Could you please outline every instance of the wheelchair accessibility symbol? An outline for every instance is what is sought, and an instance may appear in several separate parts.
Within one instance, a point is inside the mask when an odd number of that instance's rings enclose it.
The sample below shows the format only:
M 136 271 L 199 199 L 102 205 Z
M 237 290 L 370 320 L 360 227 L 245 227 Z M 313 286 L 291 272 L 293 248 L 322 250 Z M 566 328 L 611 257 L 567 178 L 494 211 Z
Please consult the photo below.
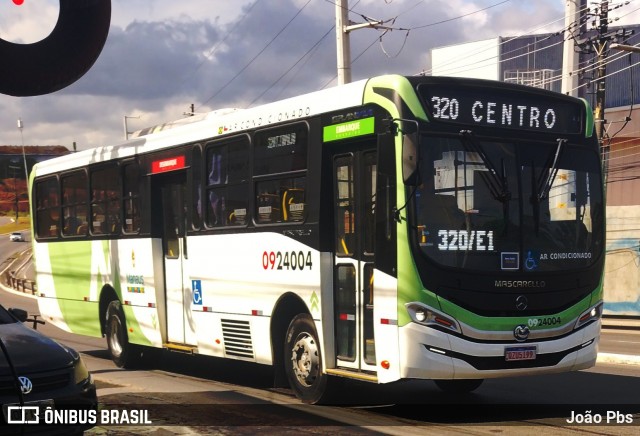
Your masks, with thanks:
M 538 268 L 538 263 L 539 255 L 536 253 L 532 253 L 532 251 L 528 251 L 527 257 L 525 261 L 525 265 L 526 269 L 530 271 L 534 270 Z
M 202 295 L 201 280 L 192 280 L 193 302 L 194 305 L 202 305 Z

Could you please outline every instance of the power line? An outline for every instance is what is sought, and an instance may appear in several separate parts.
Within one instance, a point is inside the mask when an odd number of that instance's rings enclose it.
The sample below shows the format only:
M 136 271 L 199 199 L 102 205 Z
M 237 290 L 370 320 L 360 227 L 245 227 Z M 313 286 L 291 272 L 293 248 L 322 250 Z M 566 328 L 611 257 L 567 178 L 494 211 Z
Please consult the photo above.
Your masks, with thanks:
M 308 51 L 302 56 L 299 59 L 285 74 L 285 75 L 297 64 L 303 59 L 312 51 L 317 50 L 318 44 L 336 28 L 334 23 L 322 38 Z M 298 70 L 281 89 L 276 98 L 278 98 L 286 90 L 293 80 L 300 72 L 313 56 L 314 55 L 307 57 L 302 66 Z M 329 0 L 325 0 L 326 2 L 337 6 L 335 2 Z M 353 6 L 353 8 L 357 7 L 361 0 L 358 0 Z M 348 9 L 349 11 L 353 11 L 353 9 Z M 337 75 L 332 79 L 333 81 Z M 254 100 L 250 105 L 256 101 Z M 280 80 L 279 78 L 276 82 Z
M 311 48 L 306 51 L 304 55 L 300 57 L 297 61 L 275 80 L 270 86 L 247 105 L 247 107 L 250 107 L 270 90 L 283 78 L 311 52 L 316 49 L 321 42 L 335 29 L 335 26 L 332 26 Z
M 308 0 L 285 25 L 276 34 L 246 65 L 220 88 L 213 95 L 203 102 L 203 106 L 216 97 L 232 83 L 236 79 L 269 47 L 300 14 L 312 0 Z
M 434 26 L 442 24 L 464 18 L 474 14 L 482 12 L 488 10 L 506 3 L 510 2 L 512 0 L 505 0 L 500 2 L 478 10 L 462 15 L 448 19 L 440 21 L 419 26 L 414 26 L 408 29 L 398 29 L 401 30 L 416 30 Z
M 257 0 L 249 6 L 246 11 L 236 22 L 230 30 L 226 33 L 224 37 L 217 42 L 203 57 L 203 58 L 193 70 L 189 75 L 185 76 L 181 84 L 181 86 L 185 85 L 199 70 L 213 55 L 217 50 L 233 33 L 249 14 L 260 1 L 261 0 Z
M 558 22 L 559 21 L 564 21 L 565 17 L 564 15 L 557 19 L 539 26 L 526 30 L 520 34 L 509 38 L 505 40 L 498 44 L 498 48 L 504 45 L 525 35 L 528 35 Z M 467 53 L 466 55 L 471 55 L 488 51 L 493 49 L 493 47 L 482 50 Z M 432 74 L 433 68 L 429 69 L 423 70 L 418 75 L 423 75 Z M 441 67 L 453 64 L 457 62 L 457 60 L 453 60 L 442 64 Z M 479 62 L 475 62 L 467 65 L 473 65 Z M 487 59 L 493 59 L 497 56 L 491 56 L 493 57 Z M 463 58 L 465 55 L 462 55 Z

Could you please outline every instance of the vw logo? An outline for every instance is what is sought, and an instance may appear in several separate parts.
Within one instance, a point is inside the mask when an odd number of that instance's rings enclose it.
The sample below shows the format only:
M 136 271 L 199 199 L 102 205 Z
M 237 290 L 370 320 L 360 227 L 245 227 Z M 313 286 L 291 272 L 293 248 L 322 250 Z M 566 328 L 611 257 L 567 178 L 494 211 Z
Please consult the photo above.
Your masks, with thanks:
M 522 342 L 526 340 L 529 337 L 530 331 L 529 327 L 525 325 L 519 325 L 515 327 L 514 332 L 514 336 L 517 341 Z
M 20 375 L 19 379 L 21 387 L 21 390 L 23 394 L 28 394 L 32 391 L 33 387 L 31 380 L 28 378 Z
M 523 295 L 521 295 L 516 298 L 516 302 L 515 304 L 517 309 L 521 311 L 523 311 L 527 309 L 528 305 L 528 299 Z

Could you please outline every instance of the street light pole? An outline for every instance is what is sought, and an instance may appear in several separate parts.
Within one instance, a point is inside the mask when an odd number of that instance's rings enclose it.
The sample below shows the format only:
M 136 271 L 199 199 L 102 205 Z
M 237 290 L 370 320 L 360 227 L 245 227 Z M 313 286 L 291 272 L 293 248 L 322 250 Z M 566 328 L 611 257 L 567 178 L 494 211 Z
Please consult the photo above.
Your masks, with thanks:
M 130 116 L 124 115 L 123 120 L 124 132 L 124 136 L 125 140 L 128 140 L 129 134 L 132 133 L 128 131 L 128 127 L 127 122 L 128 119 L 138 119 L 141 117 L 139 116 Z
M 23 161 L 25 173 L 25 180 L 28 181 L 28 170 L 27 166 L 25 148 L 24 144 L 23 131 L 24 125 L 21 119 L 19 118 L 18 117 L 17 124 L 19 131 L 20 129 L 21 141 L 22 149 Z
M 24 141 L 23 132 L 24 125 L 20 117 L 17 121 L 17 126 L 20 132 L 21 139 L 22 153 L 24 169 L 25 179 L 25 185 L 28 186 L 28 178 L 29 180 L 25 149 Z M 16 202 L 16 223 L 18 222 L 19 208 L 19 202 L 18 198 L 17 187 L 15 188 Z M 16 179 L 14 177 L 14 187 L 16 183 Z M 28 193 L 28 188 L 27 191 Z
M 8 165 L 8 168 L 12 170 L 13 174 L 14 184 L 14 192 L 15 214 L 15 223 L 18 223 L 19 215 L 19 198 L 17 184 L 17 173 L 20 168 L 19 166 Z
M 611 49 L 629 52 L 640 53 L 640 47 L 638 46 L 634 46 L 622 44 L 617 44 L 615 43 L 611 45 Z

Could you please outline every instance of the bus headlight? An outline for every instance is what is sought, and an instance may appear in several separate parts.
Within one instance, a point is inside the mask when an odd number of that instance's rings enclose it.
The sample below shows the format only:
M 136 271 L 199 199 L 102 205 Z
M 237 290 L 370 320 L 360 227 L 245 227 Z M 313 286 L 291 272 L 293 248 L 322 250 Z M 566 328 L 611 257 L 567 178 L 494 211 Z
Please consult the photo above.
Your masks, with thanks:
M 461 334 L 461 329 L 459 323 L 453 318 L 441 312 L 421 303 L 414 302 L 406 304 L 407 311 L 413 322 L 421 325 L 444 328 Z
M 603 310 L 603 301 L 600 301 L 595 305 L 590 308 L 586 311 L 581 314 L 576 323 L 574 329 L 576 329 L 594 320 L 601 318 Z

